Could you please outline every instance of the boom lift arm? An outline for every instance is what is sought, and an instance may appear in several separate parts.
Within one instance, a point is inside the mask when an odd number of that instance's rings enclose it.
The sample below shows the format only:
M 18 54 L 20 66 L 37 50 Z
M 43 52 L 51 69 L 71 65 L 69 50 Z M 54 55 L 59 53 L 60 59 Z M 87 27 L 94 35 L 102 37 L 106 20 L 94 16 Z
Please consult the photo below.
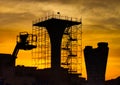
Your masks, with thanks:
M 16 58 L 17 58 L 17 55 L 20 49 L 23 50 L 30 50 L 37 47 L 37 45 L 35 44 L 37 41 L 37 36 L 32 34 L 28 34 L 27 32 L 20 32 L 20 33 L 17 37 L 17 42 L 14 50 L 12 54 L 13 57 Z

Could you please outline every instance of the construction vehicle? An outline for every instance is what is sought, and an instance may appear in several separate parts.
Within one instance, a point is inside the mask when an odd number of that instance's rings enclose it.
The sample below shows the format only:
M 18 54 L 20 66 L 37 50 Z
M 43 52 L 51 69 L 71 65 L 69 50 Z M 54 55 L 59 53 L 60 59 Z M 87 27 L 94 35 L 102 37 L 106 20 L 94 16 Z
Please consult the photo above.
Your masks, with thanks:
M 32 49 L 37 47 L 35 43 L 33 42 L 37 42 L 37 36 L 32 34 L 28 34 L 28 32 L 20 32 L 20 33 L 17 37 L 17 42 L 14 50 L 12 54 L 13 57 L 17 57 L 17 55 L 20 49 L 23 50 L 32 50 Z
M 17 37 L 17 42 L 14 50 L 12 54 L 12 58 L 10 63 L 13 65 L 15 65 L 15 60 L 17 57 L 17 53 L 18 55 L 19 50 L 31 50 L 37 47 L 36 43 L 37 41 L 37 36 L 32 34 L 28 34 L 28 32 L 20 32 L 18 36 Z

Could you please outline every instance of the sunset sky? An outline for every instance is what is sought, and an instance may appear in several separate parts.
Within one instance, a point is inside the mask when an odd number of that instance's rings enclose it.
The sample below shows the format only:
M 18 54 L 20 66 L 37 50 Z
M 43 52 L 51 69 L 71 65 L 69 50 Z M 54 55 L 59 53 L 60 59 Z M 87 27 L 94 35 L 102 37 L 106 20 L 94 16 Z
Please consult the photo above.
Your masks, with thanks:
M 90 45 L 94 47 L 97 47 L 97 43 L 101 41 L 104 42 L 108 42 L 110 50 L 109 49 L 108 65 L 107 63 L 106 80 L 111 79 L 120 76 L 120 28 L 120 1 L 118 0 L 0 0 L 0 53 L 7 53 L 11 54 L 14 49 L 16 42 L 16 35 L 18 35 L 18 33 L 22 31 L 26 31 L 31 32 L 32 30 L 32 21 L 48 14 L 52 12 L 56 13 L 60 11 L 61 15 L 66 15 L 72 17 L 81 18 L 82 16 L 82 24 L 83 36 L 82 34 L 83 42 L 82 40 L 83 46 L 83 50 L 85 46 Z M 26 52 L 24 51 L 20 51 L 18 55 L 17 61 L 17 65 L 18 64 L 32 65 L 31 60 L 31 56 L 26 56 L 27 53 L 30 53 L 30 51 Z M 85 64 L 83 61 L 83 77 L 86 77 Z M 84 62 L 84 57 L 83 60 Z

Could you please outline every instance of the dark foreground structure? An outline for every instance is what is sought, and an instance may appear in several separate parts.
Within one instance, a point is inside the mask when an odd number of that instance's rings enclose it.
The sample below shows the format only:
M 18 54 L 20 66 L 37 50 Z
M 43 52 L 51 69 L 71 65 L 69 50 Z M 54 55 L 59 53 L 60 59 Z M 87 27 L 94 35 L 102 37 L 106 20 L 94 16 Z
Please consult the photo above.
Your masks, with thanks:
M 84 50 L 85 62 L 86 63 L 87 77 L 88 85 L 105 85 L 105 75 L 107 60 L 109 47 L 108 49 L 108 43 L 103 42 L 99 42 L 101 43 L 98 43 L 98 48 L 92 48 L 92 46 L 86 46 Z
M 37 31 L 35 31 L 35 33 L 39 31 L 42 28 L 46 29 L 49 35 L 51 48 L 50 58 L 51 62 L 50 61 L 51 68 L 37 69 L 37 67 L 25 67 L 24 65 L 22 66 L 15 66 L 17 55 L 20 49 L 21 50 L 31 50 L 38 47 L 44 43 L 36 44 L 37 41 L 39 41 L 38 37 L 40 37 L 40 33 L 38 33 L 38 36 L 34 35 L 34 32 L 33 34 L 29 34 L 26 32 L 21 32 L 19 36 L 18 35 L 17 43 L 14 50 L 12 54 L 8 54 L 0 53 L 0 85 L 104 85 L 105 83 L 105 73 L 107 60 L 108 54 L 108 43 L 98 43 L 98 48 L 93 49 L 91 46 L 86 46 L 84 50 L 85 59 L 87 71 L 87 84 L 85 78 L 83 78 L 82 79 L 81 74 L 77 73 L 77 71 L 71 70 L 71 68 L 67 68 L 62 67 L 61 58 L 61 47 L 63 35 L 66 34 L 68 37 L 69 35 L 68 40 L 71 42 L 67 42 L 66 47 L 68 47 L 63 49 L 69 51 L 70 55 L 67 56 L 72 59 L 69 61 L 74 61 L 74 62 L 70 63 L 68 62 L 63 64 L 65 65 L 69 65 L 69 66 L 70 67 L 72 66 L 74 68 L 75 65 L 77 66 L 79 64 L 72 64 L 73 63 L 75 63 L 75 61 L 76 54 L 73 54 L 78 51 L 75 51 L 75 52 L 69 48 L 71 47 L 69 46 L 76 47 L 76 45 L 72 46 L 72 43 L 76 43 L 74 42 L 78 40 L 73 36 L 74 35 L 69 33 L 71 27 L 75 29 L 75 28 L 78 25 L 82 24 L 81 20 L 79 21 L 76 19 L 70 18 L 65 16 L 65 17 L 58 15 L 50 16 L 43 18 L 45 19 L 42 18 L 32 24 L 35 26 Z M 40 58 L 44 55 L 40 55 L 38 57 Z M 43 54 L 46 55 L 47 51 Z M 38 49 L 38 55 L 40 52 L 39 51 Z M 65 31 L 66 29 L 67 27 L 67 31 Z
M 107 80 L 105 85 L 120 85 L 120 76 L 115 79 Z
M 30 42 L 36 41 L 36 36 L 29 34 L 25 32 L 21 33 L 20 33 L 19 37 L 17 38 L 19 38 L 16 45 L 14 50 L 12 54 L 4 54 L 0 53 L 0 85 L 84 85 L 85 81 L 85 78 L 81 78 L 76 74 L 70 74 L 68 73 L 68 69 L 63 69 L 65 68 L 60 67 L 56 69 L 50 68 L 42 69 L 38 69 L 35 67 L 25 67 L 24 65 L 22 66 L 15 66 L 17 55 L 19 50 L 30 50 L 37 47 L 35 46 L 37 45 L 35 45 Z M 30 36 L 31 38 L 28 37 Z M 32 40 L 29 40 L 30 39 Z
M 59 19 L 59 15 L 56 19 L 56 16 L 49 16 L 43 20 L 43 19 L 34 23 L 33 26 L 40 27 L 45 27 L 47 30 L 50 38 L 51 48 L 51 68 L 39 69 L 35 68 L 37 67 L 33 67 L 15 66 L 15 64 L 17 56 L 19 50 L 31 50 L 37 47 L 36 42 L 38 37 L 34 36 L 36 35 L 25 33 L 20 33 L 19 40 L 18 38 L 17 44 L 14 51 L 13 50 L 13 54 L 0 54 L 0 85 L 85 85 L 85 78 L 81 78 L 77 73 L 75 74 L 69 73 L 68 68 L 65 68 L 61 67 L 61 43 L 63 34 L 65 29 L 75 25 L 75 26 L 80 24 L 82 23 L 75 20 L 77 19 L 73 20 L 72 18 L 68 19 Z M 75 41 L 74 39 L 70 38 L 71 40 Z M 67 18 L 66 16 L 65 18 Z M 42 54 L 41 56 L 43 56 Z

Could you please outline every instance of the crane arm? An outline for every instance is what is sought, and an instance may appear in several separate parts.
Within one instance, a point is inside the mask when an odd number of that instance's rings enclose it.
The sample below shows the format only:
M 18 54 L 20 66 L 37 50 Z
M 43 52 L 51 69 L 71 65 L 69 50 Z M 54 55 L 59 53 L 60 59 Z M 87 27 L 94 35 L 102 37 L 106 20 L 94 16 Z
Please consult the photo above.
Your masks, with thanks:
M 19 51 L 19 50 L 18 46 L 19 48 L 18 44 L 19 43 L 17 43 L 14 50 L 12 54 L 13 57 L 17 58 L 17 55 Z
M 12 55 L 14 58 L 17 58 L 17 55 L 20 49 L 22 49 L 22 50 L 30 50 L 37 47 L 38 46 L 34 45 L 28 42 L 37 42 L 37 36 L 36 35 L 28 34 L 27 32 L 20 32 L 20 35 L 19 36 L 17 36 L 18 39 L 17 39 L 17 43 L 13 52 Z M 32 36 L 29 36 L 29 35 L 32 35 Z M 33 39 L 33 37 L 36 37 Z M 29 39 L 31 39 L 30 41 Z M 35 39 L 35 40 L 34 40 Z

